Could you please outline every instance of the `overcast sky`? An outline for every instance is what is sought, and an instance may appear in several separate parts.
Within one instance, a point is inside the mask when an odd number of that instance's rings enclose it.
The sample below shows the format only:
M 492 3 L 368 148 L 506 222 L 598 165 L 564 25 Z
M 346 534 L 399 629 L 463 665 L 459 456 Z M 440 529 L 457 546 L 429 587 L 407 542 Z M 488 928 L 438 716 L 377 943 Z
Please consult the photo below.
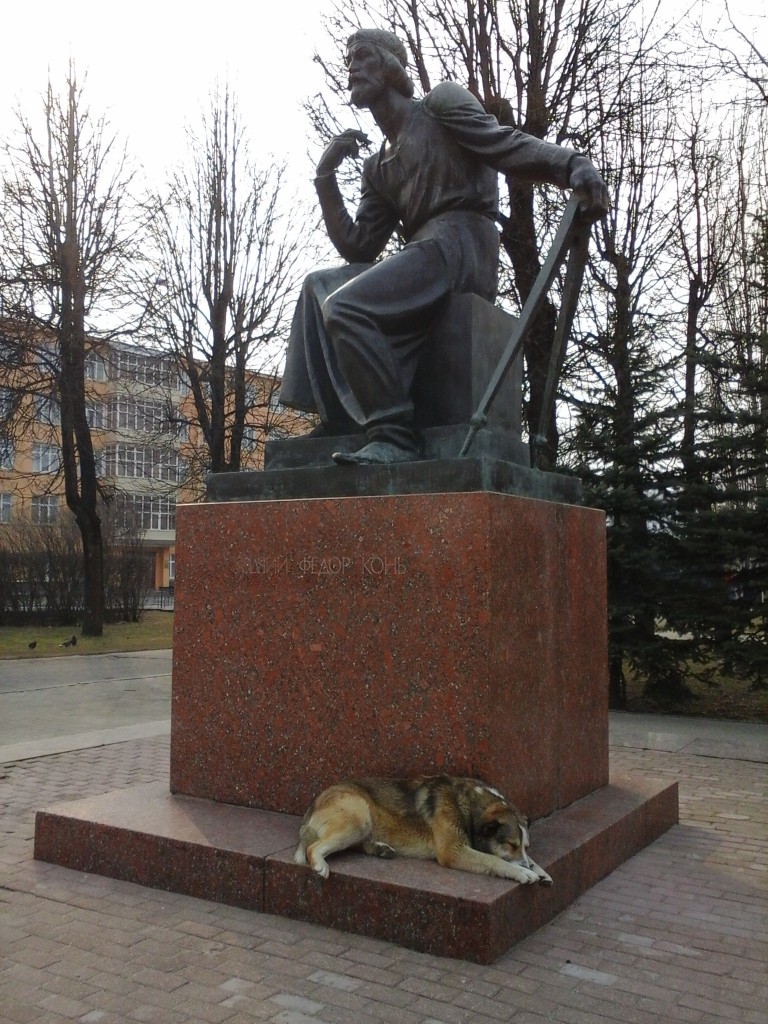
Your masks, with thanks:
M 122 0 L 22 0 L 2 8 L 3 56 L 0 66 L 0 133 L 5 138 L 14 125 L 13 107 L 36 112 L 50 74 L 56 92 L 62 89 L 70 56 L 74 59 L 80 79 L 87 71 L 86 98 L 93 114 L 107 113 L 112 130 L 129 142 L 132 151 L 154 180 L 184 154 L 184 124 L 195 122 L 215 80 L 228 80 L 234 86 L 251 139 L 279 157 L 292 156 L 305 164 L 307 177 L 312 169 L 306 158 L 306 119 L 300 108 L 301 101 L 318 89 L 319 77 L 311 60 L 328 0 L 208 0 L 204 4 L 196 0 Z
M 0 63 L 0 138 L 6 138 L 14 125 L 13 108 L 18 102 L 27 113 L 37 112 L 50 73 L 55 90 L 62 90 L 69 58 L 73 58 L 81 78 L 87 71 L 86 98 L 93 114 L 107 113 L 112 129 L 130 144 L 131 151 L 157 184 L 167 168 L 182 159 L 185 147 L 184 124 L 195 122 L 215 80 L 229 80 L 238 95 L 242 117 L 257 150 L 290 160 L 294 172 L 304 181 L 312 176 L 312 163 L 307 155 L 307 122 L 300 103 L 320 87 L 320 74 L 310 58 L 322 35 L 321 18 L 333 4 L 332 0 L 180 0 L 18 0 L 2 6 L 3 57 Z M 758 33 L 763 52 L 768 51 L 767 22 L 740 17 L 739 24 Z M 726 0 L 709 0 L 706 6 L 711 23 L 723 14 Z M 757 13 L 758 0 L 731 0 L 731 10 Z M 688 6 L 691 0 L 665 0 L 664 11 Z

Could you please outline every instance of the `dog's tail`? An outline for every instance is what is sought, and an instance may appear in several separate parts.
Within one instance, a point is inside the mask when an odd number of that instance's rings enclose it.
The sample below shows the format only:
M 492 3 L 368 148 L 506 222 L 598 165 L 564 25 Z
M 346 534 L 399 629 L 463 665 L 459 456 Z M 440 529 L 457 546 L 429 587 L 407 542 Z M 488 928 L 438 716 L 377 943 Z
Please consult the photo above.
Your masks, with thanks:
M 318 840 L 318 834 L 316 830 L 308 825 L 302 824 L 300 831 L 300 842 L 294 854 L 294 863 L 302 865 L 307 865 L 307 860 L 306 854 L 308 847 Z

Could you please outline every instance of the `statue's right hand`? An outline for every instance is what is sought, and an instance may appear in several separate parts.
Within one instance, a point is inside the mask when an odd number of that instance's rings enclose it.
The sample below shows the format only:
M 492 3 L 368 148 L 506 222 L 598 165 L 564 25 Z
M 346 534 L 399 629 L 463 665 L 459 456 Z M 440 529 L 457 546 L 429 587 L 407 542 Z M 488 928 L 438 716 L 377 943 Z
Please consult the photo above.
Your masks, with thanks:
M 347 157 L 357 158 L 361 147 L 367 147 L 370 143 L 368 137 L 361 131 L 357 129 L 349 129 L 334 137 L 324 151 L 316 169 L 317 176 L 322 177 L 335 171 Z

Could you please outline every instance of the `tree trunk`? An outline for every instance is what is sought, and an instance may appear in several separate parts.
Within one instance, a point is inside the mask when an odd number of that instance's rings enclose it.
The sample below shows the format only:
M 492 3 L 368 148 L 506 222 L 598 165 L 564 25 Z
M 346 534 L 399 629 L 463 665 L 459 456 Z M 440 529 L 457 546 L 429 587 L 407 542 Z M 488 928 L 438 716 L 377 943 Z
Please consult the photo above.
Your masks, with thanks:
M 521 303 L 526 302 L 541 268 L 533 207 L 533 191 L 531 186 L 509 181 L 510 216 L 502 235 L 501 242 L 512 263 Z M 546 299 L 526 336 L 523 347 L 528 374 L 529 398 L 525 412 L 531 446 L 531 459 L 534 454 L 534 440 L 538 434 L 557 317 L 556 310 L 550 300 Z M 554 409 L 546 426 L 546 442 L 538 451 L 542 467 L 551 469 L 555 466 L 558 438 Z
M 689 280 L 686 316 L 685 368 L 685 383 L 683 421 L 683 429 L 680 450 L 681 461 L 683 466 L 685 480 L 688 485 L 697 483 L 696 436 L 695 419 L 697 410 L 696 393 L 696 375 L 698 364 L 697 342 L 699 326 L 699 318 L 703 305 L 700 279 L 691 276 Z
M 63 329 L 60 338 L 60 395 L 62 450 L 66 503 L 76 519 L 82 542 L 84 590 L 83 636 L 101 636 L 103 632 L 105 604 L 104 579 L 104 556 L 101 520 L 98 509 L 98 487 L 93 447 L 87 422 L 84 381 L 84 345 L 72 342 L 69 330 Z
M 614 710 L 622 710 L 626 708 L 627 702 L 626 680 L 623 669 L 623 661 L 622 652 L 617 652 L 610 653 L 609 660 L 609 707 Z
M 87 419 L 85 385 L 85 292 L 80 265 L 82 256 L 76 243 L 74 215 L 70 212 L 66 226 L 67 235 L 60 249 L 61 309 L 58 336 L 60 367 L 59 391 L 60 397 L 62 461 L 67 505 L 75 517 L 81 536 L 83 551 L 84 605 L 82 633 L 87 636 L 99 636 L 103 634 L 105 604 L 103 539 L 98 504 L 98 484 L 93 444 Z M 73 189 L 74 173 L 72 169 L 69 187 Z M 74 155 L 69 166 L 74 169 Z
M 82 627 L 82 636 L 99 636 L 103 635 L 104 619 L 104 555 L 101 522 L 98 515 L 93 516 L 85 514 L 77 519 L 82 539 L 84 562 L 84 609 Z

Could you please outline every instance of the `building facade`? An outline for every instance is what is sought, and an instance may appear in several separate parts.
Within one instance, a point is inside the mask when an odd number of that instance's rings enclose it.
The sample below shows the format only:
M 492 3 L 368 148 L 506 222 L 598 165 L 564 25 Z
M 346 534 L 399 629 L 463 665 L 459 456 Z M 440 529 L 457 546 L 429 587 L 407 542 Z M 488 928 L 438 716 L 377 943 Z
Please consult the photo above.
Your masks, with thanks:
M 92 345 L 85 362 L 88 396 L 88 417 L 103 490 L 139 530 L 157 589 L 173 586 L 175 574 L 175 512 L 177 503 L 202 500 L 208 460 L 188 383 L 173 359 L 155 351 L 120 342 Z M 28 522 L 38 525 L 55 524 L 67 511 L 61 467 L 61 437 L 59 409 L 50 371 L 54 349 L 37 341 L 28 365 L 4 370 L 0 383 L 0 525 Z M 305 433 L 311 427 L 306 418 L 280 406 L 277 400 L 280 379 L 270 374 L 252 373 L 247 382 L 248 410 L 243 438 L 241 468 L 260 469 L 267 438 Z

